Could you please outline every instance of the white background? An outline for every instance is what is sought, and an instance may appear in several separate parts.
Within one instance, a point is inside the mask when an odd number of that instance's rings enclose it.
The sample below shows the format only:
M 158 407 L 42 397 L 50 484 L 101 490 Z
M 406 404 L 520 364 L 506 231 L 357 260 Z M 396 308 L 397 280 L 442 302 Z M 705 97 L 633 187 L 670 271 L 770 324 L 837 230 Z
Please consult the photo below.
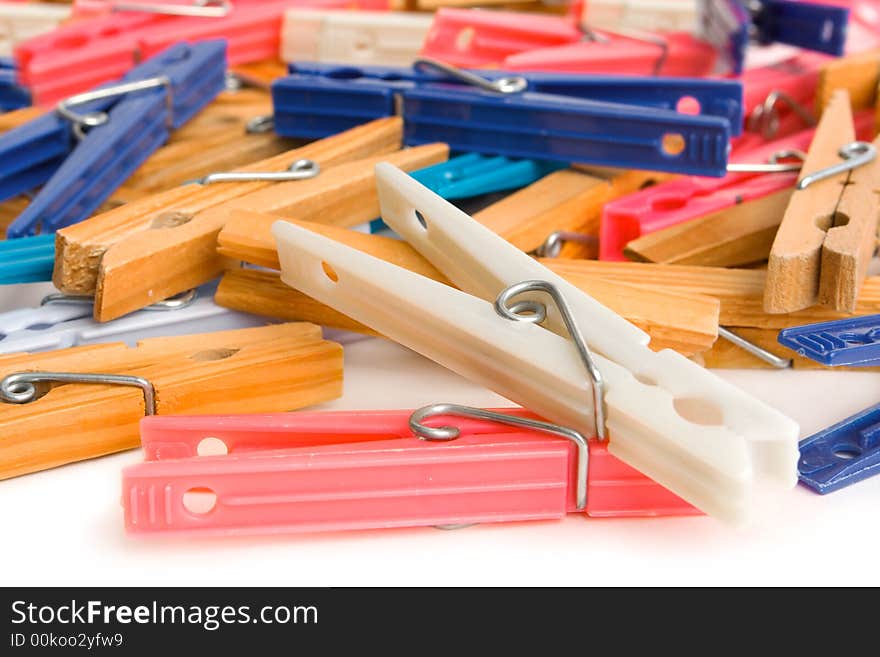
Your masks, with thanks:
M 760 521 L 745 529 L 730 529 L 707 517 L 668 519 L 592 519 L 574 514 L 559 522 L 483 525 L 452 531 L 425 528 L 366 532 L 225 539 L 129 538 L 124 534 L 120 504 L 121 468 L 142 458 L 136 451 L 0 482 L 0 585 L 451 585 L 720 584 L 880 584 L 880 570 L 872 566 L 871 556 L 880 552 L 880 477 L 827 496 L 819 496 L 801 487 L 767 503 Z M 383 340 L 369 339 L 346 346 L 345 396 L 325 408 L 409 408 L 440 401 L 489 406 L 504 405 L 503 400 L 408 351 Z M 805 436 L 880 400 L 880 374 L 859 372 L 725 371 L 718 373 L 798 420 Z

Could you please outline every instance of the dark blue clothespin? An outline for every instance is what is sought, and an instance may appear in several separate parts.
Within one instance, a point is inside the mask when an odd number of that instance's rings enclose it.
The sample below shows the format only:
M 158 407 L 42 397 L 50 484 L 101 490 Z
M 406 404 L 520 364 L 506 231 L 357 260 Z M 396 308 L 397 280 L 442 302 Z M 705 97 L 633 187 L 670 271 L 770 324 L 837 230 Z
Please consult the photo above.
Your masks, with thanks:
M 128 73 L 122 82 L 72 97 L 60 103 L 56 111 L 0 136 L 0 199 L 46 182 L 30 204 L 8 228 L 7 237 L 20 237 L 40 231 L 48 233 L 86 218 L 114 192 L 154 150 L 166 142 L 171 130 L 182 125 L 223 90 L 226 65 L 224 41 L 209 41 L 191 45 L 183 43 L 170 47 Z
M 0 284 L 10 284 L 51 281 L 54 263 L 54 235 L 40 235 L 18 239 L 0 241 Z
M 801 482 L 819 493 L 829 493 L 880 473 L 880 403 L 840 422 L 800 442 L 799 474 Z M 779 334 L 778 341 L 803 356 L 828 366 L 880 366 L 880 314 L 814 324 L 784 329 Z
M 798 467 L 800 481 L 808 487 L 821 494 L 831 493 L 880 473 L 880 403 L 862 411 L 802 441 L 799 446 L 801 454 Z
M 700 0 L 700 36 L 716 46 L 732 71 L 737 74 L 742 72 L 746 48 L 751 38 L 760 44 L 781 43 L 838 56 L 843 54 L 850 10 L 844 7 L 788 0 Z
M 283 136 L 320 138 L 378 118 L 402 113 L 407 145 L 446 141 L 454 150 L 564 162 L 582 162 L 600 165 L 718 176 L 725 175 L 729 136 L 740 131 L 742 120 L 742 87 L 736 81 L 570 75 L 489 71 L 470 72 L 424 59 L 411 68 L 354 67 L 307 63 L 292 65 L 293 74 L 272 84 L 276 131 Z M 696 101 L 702 114 L 692 115 L 675 111 L 684 98 Z
M 16 74 L 14 61 L 12 58 L 0 57 L 0 112 L 4 112 L 26 107 L 31 105 L 31 97 L 29 91 L 16 83 Z
M 872 315 L 813 324 L 789 328 L 781 330 L 778 337 L 779 343 L 795 351 L 800 355 L 811 359 L 827 366 L 880 366 L 880 315 Z

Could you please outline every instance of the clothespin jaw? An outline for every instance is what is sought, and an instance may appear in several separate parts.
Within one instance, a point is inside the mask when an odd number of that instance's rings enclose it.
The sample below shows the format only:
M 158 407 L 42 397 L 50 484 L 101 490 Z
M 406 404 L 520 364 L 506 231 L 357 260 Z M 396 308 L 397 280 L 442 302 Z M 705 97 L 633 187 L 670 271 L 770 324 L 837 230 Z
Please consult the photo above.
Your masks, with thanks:
M 523 409 L 465 409 L 474 416 L 461 417 L 464 408 L 438 405 L 427 410 L 435 417 L 430 426 L 414 420 L 421 411 L 356 411 L 237 416 L 150 417 L 140 422 L 146 462 L 124 470 L 122 496 L 128 530 L 134 533 L 162 532 L 238 533 L 362 529 L 562 518 L 566 513 L 584 512 L 592 516 L 685 515 L 697 513 L 692 507 L 616 460 L 594 439 L 582 453 L 577 444 L 535 429 L 543 423 Z M 193 488 L 207 493 L 214 503 L 210 513 L 193 512 L 186 497 Z M 440 441 L 413 431 L 432 431 L 441 418 L 445 427 L 454 426 L 456 437 Z M 148 514 L 154 490 L 165 490 L 165 514 Z M 510 421 L 529 423 L 533 426 L 503 426 L 487 418 L 501 414 Z M 246 509 L 228 503 L 234 497 L 250 499 Z M 585 483 L 585 499 L 578 500 L 578 483 Z M 276 503 L 282 491 L 287 492 L 288 503 Z M 353 492 L 351 476 L 361 482 Z
M 618 167 L 722 175 L 732 124 L 738 133 L 741 122 L 741 89 L 738 85 L 676 81 L 635 80 L 628 78 L 537 75 L 513 75 L 500 72 L 472 74 L 431 61 L 412 69 L 333 67 L 310 64 L 295 67 L 296 73 L 273 84 L 276 131 L 285 136 L 312 137 L 324 136 L 367 120 L 395 113 L 401 103 L 408 145 L 444 141 L 457 150 L 566 162 L 582 162 Z M 685 115 L 673 110 L 683 98 L 698 98 L 703 116 Z
M 758 0 L 752 4 L 740 0 L 700 0 L 700 35 L 717 48 L 734 74 L 742 73 L 746 48 L 751 37 L 764 44 L 774 42 L 783 43 L 834 55 L 841 55 L 844 49 L 849 11 L 843 7 L 785 0 Z
M 819 494 L 831 493 L 876 475 L 880 473 L 880 403 L 864 410 L 801 441 L 800 446 L 799 476 L 802 483 Z
M 167 140 L 170 131 L 188 120 L 223 89 L 225 69 L 225 45 L 221 40 L 192 45 L 178 44 L 129 73 L 117 92 L 112 87 L 70 99 L 59 105 L 57 114 L 40 118 L 9 137 L 20 150 L 28 143 L 31 131 L 37 129 L 55 139 L 69 138 L 67 123 L 73 123 L 73 133 L 82 137 L 25 210 L 9 227 L 7 233 L 11 238 L 32 235 L 38 230 L 51 232 L 82 220 L 96 210 L 118 186 L 122 184 L 147 157 Z M 84 114 L 73 106 L 95 101 L 107 108 L 96 113 L 92 107 Z M 82 135 L 83 126 L 92 128 Z
M 377 166 L 377 177 L 383 219 L 460 289 L 456 290 L 284 222 L 274 225 L 284 282 L 296 289 L 474 381 L 487 386 L 556 423 L 589 434 L 604 426 L 610 452 L 699 508 L 735 523 L 747 518 L 753 484 L 762 478 L 792 487 L 796 483 L 797 427 L 793 422 L 685 358 L 668 350 L 653 353 L 647 346 L 648 336 L 401 172 L 388 165 Z M 490 302 L 515 289 L 524 281 L 553 286 L 571 311 L 568 316 L 578 327 L 592 354 L 593 369 L 588 377 L 571 342 L 562 337 L 570 325 L 563 313 L 544 307 L 547 328 L 512 321 Z M 597 385 L 593 370 L 598 370 L 604 383 Z M 597 390 L 604 386 L 605 393 L 596 399 Z

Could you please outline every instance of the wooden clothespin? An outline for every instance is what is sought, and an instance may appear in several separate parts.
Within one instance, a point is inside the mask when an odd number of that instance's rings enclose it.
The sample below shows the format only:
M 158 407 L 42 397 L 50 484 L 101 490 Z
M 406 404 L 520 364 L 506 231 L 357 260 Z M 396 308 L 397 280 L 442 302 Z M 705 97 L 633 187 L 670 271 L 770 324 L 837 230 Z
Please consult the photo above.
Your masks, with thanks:
M 573 275 L 570 281 L 648 332 L 655 348 L 670 347 L 688 355 L 707 349 L 717 338 L 718 302 L 705 296 L 672 292 L 645 291 L 641 286 L 594 277 Z M 283 319 L 315 322 L 325 326 L 370 333 L 374 333 L 334 310 L 282 284 L 277 273 L 235 268 L 225 273 L 214 299 L 218 304 L 233 309 Z M 220 255 L 275 269 L 279 268 L 278 254 L 270 229 L 279 216 L 238 210 L 232 212 L 218 239 Z M 391 238 L 360 233 L 333 226 L 296 221 L 300 225 L 336 241 L 448 285 L 449 280 L 408 244 Z M 548 259 L 551 269 L 556 259 Z
M 756 263 L 767 258 L 783 215 L 791 197 L 792 189 L 786 189 L 749 201 L 743 202 L 726 209 L 655 232 L 644 235 L 628 243 L 624 250 L 625 255 L 633 260 L 669 264 L 734 267 Z
M 333 166 L 380 154 L 390 154 L 401 147 L 402 123 L 397 117 L 379 120 L 242 168 L 241 172 L 273 174 L 260 180 L 201 185 L 194 182 L 149 196 L 60 231 L 57 236 L 54 282 L 62 292 L 96 296 L 95 317 L 100 321 L 109 320 L 196 286 L 220 274 L 227 264 L 216 254 L 216 235 L 223 226 L 222 216 L 206 214 L 206 210 L 275 184 L 271 180 L 300 160 L 309 159 L 327 172 Z
M 342 348 L 337 344 L 322 340 L 320 327 L 299 323 L 177 337 L 144 340 L 134 349 L 121 344 L 93 345 L 37 354 L 18 354 L 0 357 L 0 479 L 8 478 L 139 446 L 138 424 L 144 415 L 159 414 L 284 411 L 319 403 L 340 396 L 342 389 Z
M 670 177 L 665 173 L 630 170 L 606 169 L 595 167 L 578 167 L 555 172 L 474 214 L 473 218 L 525 252 L 538 251 L 554 233 L 572 232 L 584 237 L 598 238 L 601 209 L 604 204 L 618 197 Z M 562 247 L 560 254 L 566 257 L 595 257 L 595 249 L 587 244 L 571 241 Z
M 556 273 L 567 278 L 574 276 L 587 276 L 640 285 L 653 290 L 667 290 L 714 297 L 721 302 L 719 321 L 721 326 L 777 329 L 842 318 L 847 314 L 826 307 L 816 306 L 786 314 L 769 314 L 763 310 L 763 297 L 768 271 L 757 269 L 744 269 L 629 262 L 616 262 L 564 259 L 541 259 L 543 263 Z M 871 276 L 865 280 L 855 310 L 857 315 L 880 314 L 880 276 Z
M 820 71 L 816 89 L 816 110 L 821 114 L 831 101 L 835 91 L 841 89 L 848 91 L 851 107 L 856 111 L 875 107 L 877 97 L 877 88 L 880 81 L 880 50 L 872 50 L 834 59 L 823 65 Z
M 851 311 L 855 308 L 858 292 L 876 245 L 876 231 L 880 201 L 880 163 L 876 159 L 876 144 L 856 141 L 849 95 L 845 90 L 837 90 L 824 112 L 770 253 L 763 309 L 770 313 L 783 313 L 801 309 L 820 303 L 838 310 Z

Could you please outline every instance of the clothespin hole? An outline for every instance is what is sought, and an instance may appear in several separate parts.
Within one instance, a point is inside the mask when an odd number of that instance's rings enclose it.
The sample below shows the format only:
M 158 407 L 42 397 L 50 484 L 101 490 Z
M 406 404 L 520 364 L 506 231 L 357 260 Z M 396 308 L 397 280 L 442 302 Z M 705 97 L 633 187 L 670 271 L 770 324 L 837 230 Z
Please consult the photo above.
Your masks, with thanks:
M 683 135 L 676 133 L 667 133 L 663 135 L 661 146 L 664 154 L 671 156 L 676 156 L 683 152 L 686 144 Z
M 198 362 L 206 362 L 224 360 L 238 353 L 240 350 L 236 348 L 218 348 L 198 352 L 190 356 L 190 360 Z
M 103 37 L 108 37 L 117 36 L 121 34 L 121 30 L 117 27 L 111 26 L 106 26 L 99 31 L 99 35 Z
M 418 210 L 414 210 L 414 215 L 419 224 L 423 230 L 427 230 L 428 227 L 427 222 L 423 214 Z
M 657 382 L 652 378 L 646 375 L 640 374 L 635 374 L 634 377 L 635 379 L 644 385 L 649 386 L 658 386 Z
M 824 232 L 827 232 L 830 228 L 837 227 L 846 226 L 850 220 L 848 216 L 841 212 L 836 212 L 831 215 L 823 215 L 816 218 L 815 223 L 818 228 Z
M 48 323 L 42 322 L 44 323 L 38 323 L 27 326 L 25 330 L 34 331 L 39 331 L 46 330 L 53 327 L 55 325 Z
M 330 264 L 325 261 L 322 261 L 321 266 L 324 273 L 328 279 L 335 283 L 339 282 L 338 281 L 338 275 L 335 270 Z
M 707 400 L 696 398 L 675 398 L 673 404 L 675 411 L 685 420 L 694 424 L 705 426 L 717 426 L 723 424 L 723 415 L 720 409 L 715 405 Z
M 370 53 L 373 49 L 374 45 L 373 40 L 366 35 L 361 35 L 354 41 L 354 50 L 365 55 Z
M 200 456 L 219 456 L 226 455 L 229 453 L 227 445 L 220 439 L 216 437 L 210 436 L 202 439 L 197 446 L 197 454 Z
M 471 27 L 466 27 L 457 34 L 455 41 L 455 48 L 459 51 L 466 51 L 470 49 L 475 36 L 475 30 Z
M 683 114 L 696 115 L 700 113 L 701 109 L 701 105 L 697 99 L 691 96 L 681 97 L 676 105 L 676 111 Z
M 861 450 L 851 445 L 842 445 L 838 446 L 835 446 L 833 454 L 836 457 L 843 460 L 851 460 L 860 456 L 861 456 Z
M 73 49 L 82 47 L 88 44 L 89 40 L 88 36 L 84 34 L 67 34 L 56 39 L 53 44 L 53 48 L 66 49 Z
M 185 509 L 191 513 L 197 515 L 204 515 L 212 511 L 216 506 L 217 500 L 217 496 L 215 492 L 207 488 L 201 487 L 187 490 L 183 495 L 182 502 Z
M 680 209 L 687 205 L 690 199 L 685 197 L 673 197 L 669 196 L 665 197 L 655 197 L 651 202 L 652 210 L 663 212 L 679 210 Z
M 173 228 L 187 223 L 192 220 L 192 215 L 177 211 L 173 211 L 160 214 L 150 223 L 150 229 L 154 229 Z
M 332 79 L 352 80 L 363 77 L 363 71 L 360 70 L 354 67 L 341 67 L 330 71 L 325 74 L 325 77 Z

